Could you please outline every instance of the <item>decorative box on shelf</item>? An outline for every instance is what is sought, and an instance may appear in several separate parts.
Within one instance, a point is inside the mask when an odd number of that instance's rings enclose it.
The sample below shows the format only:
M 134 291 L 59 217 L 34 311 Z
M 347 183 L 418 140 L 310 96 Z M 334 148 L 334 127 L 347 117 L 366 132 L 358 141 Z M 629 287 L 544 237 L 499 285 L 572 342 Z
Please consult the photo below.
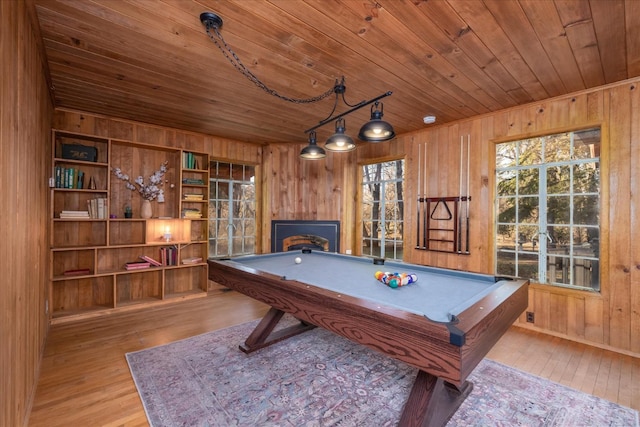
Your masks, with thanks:
M 96 162 L 98 153 L 96 147 L 89 146 L 77 144 L 62 144 L 62 158 L 66 159 L 82 161 Z

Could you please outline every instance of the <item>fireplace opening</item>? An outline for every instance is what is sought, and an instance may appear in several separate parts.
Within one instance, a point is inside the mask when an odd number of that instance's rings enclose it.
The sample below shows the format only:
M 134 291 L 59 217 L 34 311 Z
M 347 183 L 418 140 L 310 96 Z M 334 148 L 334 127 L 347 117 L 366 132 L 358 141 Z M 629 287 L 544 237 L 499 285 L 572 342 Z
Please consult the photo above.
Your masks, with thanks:
M 296 235 L 283 238 L 282 251 L 289 251 L 305 249 L 313 249 L 328 252 L 329 250 L 329 240 L 323 237 L 310 234 L 305 234 L 301 235 Z
M 284 220 L 273 220 L 271 234 L 272 242 L 272 252 L 280 252 L 304 249 L 309 249 L 330 252 L 339 252 L 339 246 L 340 226 L 339 221 L 319 221 L 297 220 L 288 221 Z

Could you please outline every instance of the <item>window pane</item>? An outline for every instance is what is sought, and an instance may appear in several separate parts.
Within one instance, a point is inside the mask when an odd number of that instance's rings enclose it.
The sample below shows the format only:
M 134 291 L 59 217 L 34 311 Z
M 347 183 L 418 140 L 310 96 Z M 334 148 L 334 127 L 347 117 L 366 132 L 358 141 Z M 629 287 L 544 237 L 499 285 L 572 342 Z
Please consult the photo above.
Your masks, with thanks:
M 599 224 L 599 195 L 592 195 L 590 196 L 574 196 L 574 224 L 595 225 Z
M 549 251 L 554 251 L 559 254 L 560 252 L 568 254 L 568 247 L 570 243 L 571 235 L 570 231 L 570 227 L 566 226 L 549 226 L 547 229 L 547 234 L 549 237 L 547 245 Z
M 539 190 L 539 177 L 537 169 L 527 169 L 518 171 L 518 193 L 521 195 L 538 194 Z
M 517 276 L 530 279 L 536 281 L 538 278 L 538 255 L 534 253 L 518 253 L 518 267 Z
M 518 164 L 527 166 L 529 165 L 540 164 L 542 161 L 542 138 L 535 138 L 523 140 L 519 142 L 519 158 Z
M 253 239 L 256 234 L 255 221 L 254 219 L 244 220 L 244 224 L 245 236 L 248 238 Z
M 551 251 L 547 258 L 547 277 L 550 282 L 560 284 L 570 284 L 569 258 L 561 256 L 553 255 Z
M 518 226 L 518 249 L 521 251 L 536 251 L 538 243 L 539 229 L 537 226 Z
M 547 194 L 568 194 L 570 190 L 570 166 L 566 165 L 564 166 L 559 166 L 551 167 L 547 168 Z
M 496 145 L 496 165 L 501 168 L 511 167 L 516 165 L 517 142 L 510 142 Z
M 598 284 L 599 280 L 597 274 L 599 273 L 597 268 L 593 269 L 596 263 L 597 265 L 597 261 L 577 257 L 573 259 L 574 264 L 573 269 L 574 285 L 589 288 L 596 289 L 600 286 Z
M 229 184 L 226 182 L 219 182 L 216 184 L 217 188 L 216 198 L 219 200 L 224 200 L 228 199 L 229 195 Z
M 210 203 L 208 207 L 208 217 L 210 222 L 213 222 L 217 220 L 218 218 L 217 212 L 216 205 L 215 203 Z
M 516 171 L 505 171 L 497 173 L 497 196 L 507 196 L 516 194 Z
M 595 257 L 599 257 L 599 230 L 594 227 L 573 227 L 573 255 L 580 256 Z
M 217 241 L 217 245 L 216 250 L 214 254 L 216 256 L 225 256 L 229 254 L 228 251 L 228 240 L 226 239 L 218 239 Z
M 545 143 L 545 162 L 548 163 L 562 162 L 570 160 L 571 144 L 571 133 L 565 133 L 546 137 Z
M 214 170 L 210 171 L 211 173 L 211 178 L 218 179 L 229 179 L 230 177 L 230 173 L 231 165 L 228 163 L 222 163 L 218 162 L 217 164 L 217 168 Z
M 515 231 L 515 227 L 508 225 L 499 225 L 498 228 L 497 242 L 498 250 L 508 249 L 512 250 L 516 250 L 516 240 L 514 235 Z
M 600 186 L 599 177 L 600 177 L 599 170 L 599 163 L 586 163 L 573 166 L 574 179 L 573 184 L 574 185 L 573 189 L 574 193 L 597 193 Z
M 252 235 L 251 237 L 245 237 L 244 241 L 244 245 L 245 253 L 250 254 L 255 253 L 255 239 Z
M 600 129 L 592 129 L 590 130 L 575 132 L 574 137 L 574 159 L 585 159 L 598 158 L 600 155 Z
M 498 251 L 497 258 L 497 269 L 496 274 L 499 275 L 514 276 L 516 275 L 515 266 L 516 266 L 515 259 L 515 253 L 502 251 Z
M 502 198 L 498 199 L 498 221 L 502 223 L 512 223 L 516 221 L 515 212 L 516 200 L 514 196 L 513 198 Z
M 570 211 L 571 207 L 570 202 L 570 196 L 550 196 L 547 200 L 547 222 L 550 224 L 568 224 L 570 221 Z
M 539 203 L 538 197 L 519 197 L 518 200 L 518 221 L 521 223 L 538 223 Z

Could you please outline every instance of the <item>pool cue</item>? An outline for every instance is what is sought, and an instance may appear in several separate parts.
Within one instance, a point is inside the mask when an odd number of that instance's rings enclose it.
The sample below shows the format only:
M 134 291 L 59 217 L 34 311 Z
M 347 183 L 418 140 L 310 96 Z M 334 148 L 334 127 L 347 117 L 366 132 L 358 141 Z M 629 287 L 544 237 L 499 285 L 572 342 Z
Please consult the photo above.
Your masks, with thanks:
M 427 196 L 426 198 L 427 192 L 427 144 L 425 141 L 424 158 L 423 181 L 423 209 L 423 249 L 427 250 L 428 246 L 427 213 Z
M 420 211 L 421 205 L 420 207 L 421 202 L 420 193 L 420 184 L 421 150 L 421 146 L 422 145 L 418 144 L 418 164 L 417 187 L 417 221 L 416 225 L 417 230 L 416 249 L 420 249 Z
M 470 133 L 467 136 L 467 180 L 466 191 L 467 195 L 466 202 L 466 253 L 469 254 L 470 252 L 470 247 L 469 240 L 470 232 L 469 227 L 470 223 L 469 206 L 471 196 L 470 195 L 470 190 L 469 186 L 470 180 Z
M 459 197 L 456 201 L 456 206 L 461 202 L 463 195 L 462 188 L 463 176 L 462 178 L 463 156 L 463 137 L 461 134 L 460 141 L 460 146 L 459 169 Z M 462 215 L 460 211 L 457 211 L 457 216 L 456 220 L 458 223 L 458 232 L 456 237 L 458 242 L 456 250 L 457 253 L 460 254 L 462 249 Z

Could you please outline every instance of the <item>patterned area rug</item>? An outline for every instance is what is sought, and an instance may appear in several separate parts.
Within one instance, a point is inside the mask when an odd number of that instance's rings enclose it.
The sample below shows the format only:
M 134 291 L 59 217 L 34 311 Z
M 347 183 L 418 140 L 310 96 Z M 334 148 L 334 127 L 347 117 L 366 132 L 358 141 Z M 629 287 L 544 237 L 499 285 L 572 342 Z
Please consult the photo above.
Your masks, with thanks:
M 416 369 L 374 352 L 320 328 L 302 334 L 248 355 L 238 350 L 238 346 L 251 333 L 256 321 L 165 345 L 127 354 L 127 359 L 150 423 L 153 427 L 170 426 L 368 426 L 395 426 L 416 375 Z M 638 412 L 485 359 L 478 366 L 469 378 L 474 384 L 473 391 L 447 425 L 454 426 L 638 426 Z

